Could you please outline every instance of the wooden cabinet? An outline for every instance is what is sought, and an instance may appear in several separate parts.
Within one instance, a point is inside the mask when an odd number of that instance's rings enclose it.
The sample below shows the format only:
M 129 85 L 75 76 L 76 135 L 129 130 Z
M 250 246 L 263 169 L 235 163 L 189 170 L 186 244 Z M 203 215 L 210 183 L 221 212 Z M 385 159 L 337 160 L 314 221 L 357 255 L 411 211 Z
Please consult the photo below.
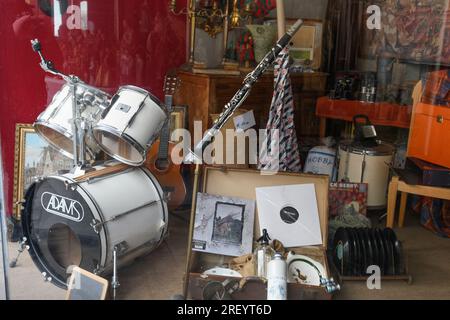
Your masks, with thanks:
M 225 105 L 242 85 L 245 75 L 240 76 L 196 74 L 179 70 L 178 75 L 181 82 L 180 87 L 174 97 L 175 104 L 188 106 L 190 132 L 193 133 L 194 121 L 201 120 L 203 132 L 210 127 L 211 123 L 210 115 L 220 113 Z M 299 73 L 291 74 L 291 78 L 296 111 L 295 120 L 298 136 L 319 136 L 319 120 L 315 115 L 316 98 L 325 95 L 327 74 L 321 73 Z M 273 72 L 266 72 L 252 88 L 251 93 L 240 108 L 253 110 L 258 128 L 265 128 L 268 118 L 273 92 Z

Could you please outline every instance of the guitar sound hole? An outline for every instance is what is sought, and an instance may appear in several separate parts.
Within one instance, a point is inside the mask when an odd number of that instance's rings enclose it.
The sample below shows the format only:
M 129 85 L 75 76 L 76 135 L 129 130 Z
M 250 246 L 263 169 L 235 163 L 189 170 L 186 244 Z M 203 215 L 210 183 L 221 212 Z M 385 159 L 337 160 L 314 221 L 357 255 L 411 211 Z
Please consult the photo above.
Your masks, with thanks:
M 169 166 L 169 161 L 166 159 L 157 159 L 155 163 L 155 167 L 159 170 L 166 170 Z

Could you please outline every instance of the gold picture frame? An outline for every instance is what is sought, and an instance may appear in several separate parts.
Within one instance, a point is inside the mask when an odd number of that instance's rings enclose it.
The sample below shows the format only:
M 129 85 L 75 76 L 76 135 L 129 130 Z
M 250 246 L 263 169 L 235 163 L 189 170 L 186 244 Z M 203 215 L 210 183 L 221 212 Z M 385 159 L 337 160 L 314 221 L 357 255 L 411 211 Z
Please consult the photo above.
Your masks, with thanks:
M 323 24 L 321 20 L 305 19 L 302 26 L 292 39 L 292 46 L 290 49 L 292 58 L 293 58 L 296 64 L 301 64 L 307 57 L 311 62 L 311 67 L 314 71 L 320 69 L 322 62 Z M 287 19 L 286 22 L 286 31 L 296 22 L 296 20 Z
M 180 105 L 178 106 L 174 106 L 170 116 L 170 141 L 174 143 L 176 143 L 180 141 L 178 140 L 173 140 L 172 137 L 172 133 L 177 129 L 188 129 L 188 115 L 187 113 L 188 107 L 184 105 Z
M 41 137 L 37 134 L 32 124 L 17 123 L 15 133 L 15 151 L 14 174 L 13 197 L 13 214 L 16 219 L 20 219 L 22 204 L 25 195 L 25 191 L 37 177 L 40 177 L 58 173 L 61 170 L 66 170 L 71 168 L 73 164 L 73 160 L 61 154 L 57 150 L 52 147 Z

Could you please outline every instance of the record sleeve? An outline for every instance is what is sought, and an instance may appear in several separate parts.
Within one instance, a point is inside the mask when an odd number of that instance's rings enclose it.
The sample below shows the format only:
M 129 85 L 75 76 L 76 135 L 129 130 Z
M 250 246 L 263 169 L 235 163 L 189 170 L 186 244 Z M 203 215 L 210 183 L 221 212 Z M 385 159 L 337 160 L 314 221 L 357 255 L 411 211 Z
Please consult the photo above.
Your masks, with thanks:
M 230 256 L 239 256 L 251 253 L 252 251 L 255 204 L 254 200 L 250 200 L 234 197 L 229 197 L 213 195 L 204 193 L 198 193 L 192 246 L 192 250 Z
M 259 222 L 261 231 L 266 228 L 272 239 L 276 239 L 282 242 L 285 247 L 298 247 L 322 244 L 322 239 L 319 216 L 314 184 L 303 184 L 299 185 L 292 185 L 256 188 L 256 196 Z

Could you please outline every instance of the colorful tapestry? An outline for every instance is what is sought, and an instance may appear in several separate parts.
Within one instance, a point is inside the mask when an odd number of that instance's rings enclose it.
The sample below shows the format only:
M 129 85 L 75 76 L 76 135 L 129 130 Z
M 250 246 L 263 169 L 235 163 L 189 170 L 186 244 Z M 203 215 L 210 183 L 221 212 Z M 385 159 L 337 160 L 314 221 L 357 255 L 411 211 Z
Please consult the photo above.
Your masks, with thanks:
M 363 41 L 362 52 L 364 56 L 373 57 L 380 55 L 384 57 L 391 57 L 416 62 L 433 64 L 438 63 L 450 65 L 450 15 L 449 0 L 429 0 L 417 1 L 405 0 L 401 1 L 395 0 L 373 0 L 371 1 L 366 1 L 366 6 L 373 5 L 378 5 L 381 10 L 381 30 L 365 28 L 365 41 Z

